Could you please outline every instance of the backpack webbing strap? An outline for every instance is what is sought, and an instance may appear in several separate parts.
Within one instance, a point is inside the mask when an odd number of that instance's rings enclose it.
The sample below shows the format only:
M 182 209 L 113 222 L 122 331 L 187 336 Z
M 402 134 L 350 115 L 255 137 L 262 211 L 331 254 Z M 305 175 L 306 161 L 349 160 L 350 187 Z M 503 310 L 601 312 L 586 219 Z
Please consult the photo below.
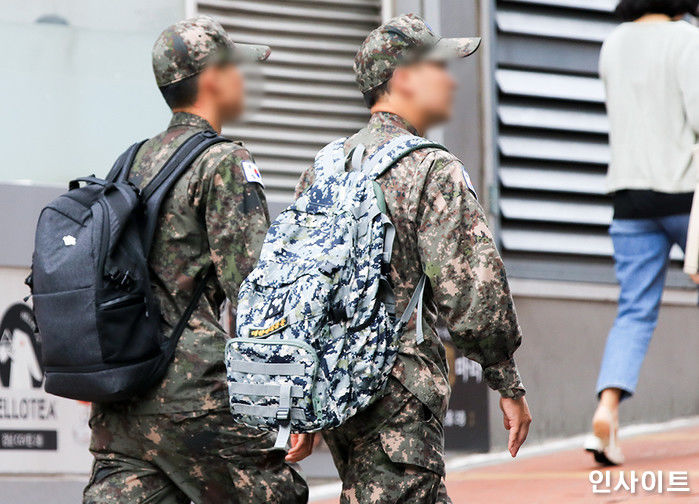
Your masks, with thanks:
M 180 145 L 165 163 L 156 175 L 148 183 L 142 190 L 143 199 L 149 199 L 162 187 L 163 187 L 170 177 L 178 171 L 178 168 L 187 162 L 194 161 L 191 155 L 196 152 L 200 153 L 211 145 L 217 141 L 225 141 L 226 139 L 218 136 L 215 132 L 208 130 L 204 130 L 193 134 Z
M 231 411 L 236 414 L 246 415 L 258 417 L 272 418 L 276 417 L 279 407 L 272 405 L 267 405 L 263 406 L 259 405 L 254 405 L 239 403 L 231 403 Z M 290 413 L 291 419 L 299 421 L 306 421 L 306 416 L 303 408 L 292 408 Z
M 255 416 L 276 418 L 279 423 L 279 427 L 274 447 L 276 449 L 283 449 L 287 446 L 291 433 L 291 420 L 305 420 L 305 414 L 301 408 L 292 408 L 292 397 L 303 397 L 303 392 L 298 386 L 294 386 L 288 382 L 277 385 L 238 383 L 229 384 L 229 393 L 256 396 L 262 395 L 269 396 L 276 395 L 278 399 L 278 407 L 271 405 L 262 406 L 239 403 L 231 403 L 233 413 Z M 234 361 L 238 363 L 243 361 Z
M 446 150 L 444 146 L 421 137 L 413 135 L 402 135 L 394 138 L 382 146 L 367 159 L 362 168 L 367 175 L 374 180 L 374 190 L 378 204 L 383 214 L 387 213 L 384 194 L 380 186 L 375 180 L 384 173 L 399 160 L 413 152 L 425 148 L 434 148 Z M 397 324 L 397 330 L 401 331 L 408 322 L 417 307 L 416 332 L 416 339 L 418 344 L 422 344 L 424 340 L 423 319 L 423 303 L 424 293 L 428 277 L 423 273 L 403 314 Z M 391 257 L 396 228 L 390 225 L 385 230 L 386 234 L 384 246 L 384 261 L 388 263 Z M 389 303 L 394 303 L 392 292 L 388 297 Z
M 375 179 L 379 177 L 398 161 L 404 157 L 417 150 L 428 148 L 435 148 L 443 150 L 448 150 L 440 144 L 422 137 L 407 134 L 399 136 L 392 139 L 368 157 L 362 169 L 370 178 Z
M 363 144 L 359 144 L 354 147 L 350 153 L 351 165 L 351 169 L 354 171 L 359 171 L 362 169 L 362 165 L 363 157 L 365 153 L 365 147 Z
M 291 384 L 287 382 L 280 384 L 279 403 L 279 408 L 276 414 L 276 418 L 279 422 L 279 428 L 274 448 L 283 449 L 286 447 L 290 437 L 291 431 Z
M 401 331 L 411 318 L 414 311 L 417 307 L 416 330 L 416 339 L 418 344 L 424 343 L 423 320 L 423 298 L 427 280 L 427 276 L 423 274 L 420 279 L 411 298 L 406 308 L 397 325 L 397 330 Z
M 251 396 L 280 396 L 280 385 L 272 384 L 264 384 L 240 382 L 229 383 L 229 393 Z M 303 391 L 302 387 L 295 385 L 291 385 L 291 397 L 295 398 L 299 398 L 303 397 Z
M 146 220 L 143 237 L 144 251 L 147 257 L 149 253 L 159 214 L 160 207 L 163 200 L 171 188 L 196 158 L 213 145 L 217 143 L 231 141 L 211 131 L 207 130 L 197 132 L 185 141 L 168 160 L 163 167 L 141 192 L 147 208 L 146 215 Z
M 215 268 L 213 262 L 197 285 L 192 298 L 166 342 L 167 346 L 166 353 L 167 358 L 160 361 L 168 365 L 172 360 L 174 356 L 178 342 L 192 315 L 198 305 L 208 283 L 215 275 Z
M 278 375 L 301 376 L 306 372 L 303 363 L 280 363 L 254 362 L 237 360 L 229 361 L 229 370 L 235 372 L 268 375 Z
M 128 171 L 128 168 L 132 165 L 136 155 L 141 146 L 148 140 L 145 139 L 130 146 L 125 152 L 121 154 L 112 167 L 105 178 L 106 181 L 111 182 L 121 181 L 125 180 L 125 175 Z

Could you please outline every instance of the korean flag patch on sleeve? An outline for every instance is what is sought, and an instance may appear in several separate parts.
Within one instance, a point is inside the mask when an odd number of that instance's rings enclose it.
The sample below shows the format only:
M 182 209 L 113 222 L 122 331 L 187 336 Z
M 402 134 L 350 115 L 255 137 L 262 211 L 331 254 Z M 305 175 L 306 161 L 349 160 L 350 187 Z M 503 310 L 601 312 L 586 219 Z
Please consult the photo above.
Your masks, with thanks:
M 461 170 L 466 184 L 468 188 L 473 194 L 478 200 L 478 196 L 475 188 L 470 178 L 464 165 L 461 165 Z
M 249 160 L 243 160 L 242 163 L 242 167 L 243 173 L 245 178 L 248 183 L 255 183 L 260 184 L 263 188 L 264 185 L 261 174 L 258 168 L 255 163 Z

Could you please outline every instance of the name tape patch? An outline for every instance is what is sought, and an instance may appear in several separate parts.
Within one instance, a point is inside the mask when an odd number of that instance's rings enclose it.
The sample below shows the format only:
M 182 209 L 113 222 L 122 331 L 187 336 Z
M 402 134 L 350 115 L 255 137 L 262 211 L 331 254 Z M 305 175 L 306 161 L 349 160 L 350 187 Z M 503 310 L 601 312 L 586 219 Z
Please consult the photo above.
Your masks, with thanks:
M 267 336 L 274 333 L 283 330 L 287 325 L 287 319 L 283 318 L 266 328 L 262 329 L 254 329 L 250 331 L 250 337 L 262 337 Z
M 264 185 L 261 174 L 257 166 L 252 161 L 246 160 L 242 162 L 242 167 L 244 176 L 247 182 L 252 183 L 257 183 L 264 187 Z

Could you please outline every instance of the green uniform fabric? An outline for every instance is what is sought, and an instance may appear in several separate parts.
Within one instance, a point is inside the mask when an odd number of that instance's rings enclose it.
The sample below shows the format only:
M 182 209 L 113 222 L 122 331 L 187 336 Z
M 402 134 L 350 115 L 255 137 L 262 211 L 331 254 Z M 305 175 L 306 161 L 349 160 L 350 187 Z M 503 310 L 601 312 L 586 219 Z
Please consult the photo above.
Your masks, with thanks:
M 241 165 L 242 161 L 252 161 L 251 155 L 239 142 L 216 144 L 201 155 L 175 185 L 163 205 L 149 260 L 153 277 L 154 291 L 160 303 L 164 321 L 163 331 L 167 334 L 177 322 L 190 300 L 196 279 L 214 263 L 218 279 L 206 290 L 206 296 L 192 316 L 179 342 L 174 360 L 161 384 L 139 399 L 133 410 L 142 414 L 169 413 L 228 408 L 226 375 L 223 357 L 227 335 L 219 323 L 219 308 L 225 297 L 236 304 L 239 285 L 252 269 L 256 261 L 270 222 L 261 184 L 247 182 Z M 149 140 L 137 153 L 130 179 L 139 187 L 145 186 L 177 148 L 196 131 L 213 128 L 203 119 L 188 113 L 175 113 L 166 131 Z
M 216 273 L 182 335 L 173 360 L 162 382 L 140 397 L 118 405 L 93 405 L 91 450 L 95 457 L 92 477 L 85 493 L 85 503 L 123 504 L 140 502 L 169 503 L 193 501 L 197 503 L 306 503 L 307 485 L 284 460 L 284 450 L 272 450 L 275 435 L 251 430 L 234 423 L 229 412 L 223 356 L 227 335 L 219 323 L 221 303 L 227 298 L 235 304 L 240 283 L 251 271 L 258 256 L 270 221 L 261 184 L 246 180 L 242 162 L 253 162 L 250 153 L 239 143 L 217 143 L 199 156 L 175 185 L 163 203 L 149 259 L 154 293 L 161 306 L 164 334 L 169 334 L 190 301 L 196 282 L 213 263 Z M 138 187 L 144 187 L 185 140 L 198 131 L 213 128 L 203 118 L 187 113 L 175 113 L 167 130 L 146 142 L 136 156 L 130 178 Z
M 324 433 L 324 437 L 329 447 L 343 484 L 341 504 L 389 504 L 400 503 L 443 504 L 450 503 L 444 484 L 443 440 L 444 434 L 442 423 L 429 409 L 395 379 L 390 377 L 384 396 L 340 427 Z
M 415 315 L 401 335 L 399 356 L 391 374 L 430 411 L 441 425 L 446 413 L 450 391 L 445 350 L 438 335 L 448 335 L 465 356 L 483 365 L 485 382 L 506 397 L 521 397 L 525 391 L 512 355 L 521 343 L 521 333 L 502 261 L 497 250 L 484 213 L 472 191 L 462 163 L 453 155 L 443 150 L 428 148 L 409 154 L 377 180 L 384 193 L 389 216 L 396 229 L 390 275 L 395 288 L 397 314 L 404 310 L 423 272 L 428 276 L 430 285 L 425 294 L 423 320 L 426 341 L 418 346 L 415 335 Z M 349 139 L 345 146 L 347 153 L 358 144 L 365 144 L 368 156 L 391 139 L 401 135 L 418 133 L 404 119 L 390 113 L 378 112 L 372 116 L 367 126 Z M 360 421 L 349 423 L 334 430 L 329 436 L 350 439 L 356 435 L 352 426 L 361 425 Z M 431 446 L 430 455 L 441 462 L 441 438 L 424 439 L 424 444 Z M 312 166 L 302 176 L 297 187 L 297 196 L 313 183 L 314 174 Z M 412 426 L 395 432 L 399 438 L 411 429 L 418 432 L 422 427 L 423 417 L 414 417 Z M 369 408 L 358 417 L 369 422 L 371 415 L 380 415 L 385 410 Z M 380 449 L 375 440 L 361 448 L 375 452 Z M 409 458 L 418 456 L 407 443 L 403 456 Z
M 92 418 L 90 423 L 93 433 L 90 449 L 95 458 L 92 476 L 84 494 L 84 504 L 187 504 L 191 502 L 211 504 L 298 504 L 307 502 L 307 487 L 298 473 L 284 462 L 284 451 L 272 449 L 274 438 L 267 433 L 242 427 L 234 423 L 228 411 L 211 411 L 161 415 L 133 415 L 126 409 L 103 409 Z

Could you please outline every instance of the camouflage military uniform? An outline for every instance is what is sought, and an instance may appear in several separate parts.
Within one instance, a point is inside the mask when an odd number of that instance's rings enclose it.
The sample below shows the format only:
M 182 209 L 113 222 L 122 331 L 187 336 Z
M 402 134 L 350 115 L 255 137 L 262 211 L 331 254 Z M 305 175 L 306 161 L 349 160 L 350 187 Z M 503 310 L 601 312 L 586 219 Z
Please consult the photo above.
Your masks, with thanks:
M 251 156 L 241 143 L 218 143 L 199 156 L 175 185 L 163 204 L 149 260 L 154 292 L 161 305 L 164 334 L 170 333 L 191 299 L 196 282 L 213 263 L 216 273 L 181 337 L 174 358 L 161 384 L 134 401 L 112 405 L 95 405 L 90 423 L 93 432 L 90 449 L 95 458 L 91 479 L 84 493 L 84 503 L 250 503 L 298 503 L 307 501 L 307 486 L 293 468 L 284 462 L 285 452 L 273 449 L 274 435 L 235 425 L 228 409 L 223 353 L 227 336 L 219 323 L 219 308 L 225 298 L 236 301 L 240 282 L 253 268 L 269 224 L 269 219 L 261 183 L 250 179 Z M 207 121 L 193 114 L 179 112 L 174 114 L 167 130 L 146 142 L 136 156 L 130 178 L 139 187 L 145 186 L 181 144 L 197 131 L 214 129 Z M 184 78 L 178 66 L 161 65 L 166 70 L 158 71 L 162 52 L 155 43 L 154 64 L 158 83 Z M 163 37 L 170 40 L 192 25 L 210 30 L 211 19 L 187 20 L 165 31 Z M 195 38 L 185 30 L 181 34 L 185 39 L 208 40 L 204 37 Z
M 395 286 L 397 314 L 404 310 L 423 272 L 428 276 L 430 288 L 426 291 L 424 312 L 425 342 L 417 345 L 414 316 L 402 335 L 399 355 L 384 397 L 340 427 L 324 434 L 343 481 L 342 503 L 347 503 L 450 502 L 444 487 L 443 424 L 450 392 L 445 351 L 438 335 L 448 333 L 454 343 L 467 357 L 483 365 L 485 382 L 506 397 L 521 397 L 525 392 L 512 356 L 522 340 L 503 264 L 462 162 L 450 153 L 434 148 L 427 148 L 409 154 L 378 179 L 384 193 L 389 216 L 396 229 L 391 268 L 391 278 Z M 359 144 L 365 144 L 367 156 L 395 137 L 418 132 L 398 115 L 378 111 L 372 116 L 367 126 L 348 139 L 345 145 L 346 153 Z M 373 47 L 371 34 L 354 60 L 361 91 L 366 91 L 380 84 L 386 61 L 390 63 L 394 48 L 390 45 Z M 413 16 L 388 22 L 413 37 L 418 37 L 422 28 Z M 460 56 L 473 50 L 473 39 L 457 39 L 463 42 L 450 42 Z M 311 167 L 302 176 L 297 188 L 298 195 L 313 183 L 314 173 Z

